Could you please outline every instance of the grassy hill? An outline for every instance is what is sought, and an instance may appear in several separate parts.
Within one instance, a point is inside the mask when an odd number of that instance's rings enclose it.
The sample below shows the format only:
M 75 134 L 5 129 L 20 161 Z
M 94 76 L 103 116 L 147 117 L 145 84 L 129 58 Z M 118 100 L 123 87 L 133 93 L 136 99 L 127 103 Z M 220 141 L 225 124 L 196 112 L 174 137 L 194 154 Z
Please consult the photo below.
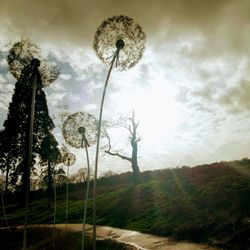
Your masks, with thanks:
M 179 240 L 186 240 L 198 242 L 205 242 L 230 249 L 245 249 L 249 246 L 250 224 L 250 160 L 246 159 L 240 161 L 224 162 L 198 166 L 192 168 L 186 167 L 142 172 L 138 183 L 134 185 L 131 173 L 127 173 L 99 179 L 97 185 L 97 224 L 106 225 L 173 237 Z M 53 223 L 53 207 L 49 206 L 45 193 L 41 191 L 31 192 L 31 200 L 29 218 L 31 223 Z M 71 184 L 69 196 L 69 223 L 82 222 L 84 192 L 86 189 L 84 184 Z M 17 196 L 13 195 L 7 207 L 7 215 L 10 224 L 23 224 L 24 211 L 15 202 Z M 65 187 L 57 188 L 58 195 L 57 206 L 57 223 L 65 223 Z M 92 189 L 91 192 L 88 213 L 88 223 L 92 224 Z M 5 224 L 4 218 L 0 215 L 0 226 Z

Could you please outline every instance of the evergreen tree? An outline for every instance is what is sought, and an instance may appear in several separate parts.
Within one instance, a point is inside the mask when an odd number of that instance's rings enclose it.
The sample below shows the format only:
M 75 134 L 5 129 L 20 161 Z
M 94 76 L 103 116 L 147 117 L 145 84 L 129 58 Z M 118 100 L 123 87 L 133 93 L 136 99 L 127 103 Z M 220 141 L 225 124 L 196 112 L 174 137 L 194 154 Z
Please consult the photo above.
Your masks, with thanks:
M 11 170 L 10 159 L 11 155 L 10 146 L 5 130 L 1 130 L 0 133 L 0 168 L 3 173 L 5 173 L 5 188 L 4 186 L 5 192 L 5 197 L 7 197 L 7 193 L 9 184 L 9 174 Z
M 4 140 L 1 146 L 5 149 L 6 154 L 5 161 L 13 166 L 11 174 L 12 182 L 17 183 L 21 176 L 22 190 L 25 194 L 25 181 L 27 177 L 28 151 L 29 121 L 30 115 L 31 101 L 32 87 L 31 89 L 32 76 L 32 67 L 28 66 L 24 70 L 23 75 L 16 83 L 12 101 L 9 105 L 9 109 L 7 117 L 4 123 L 4 132 L 6 136 L 6 140 Z M 38 86 L 36 93 L 36 97 L 34 121 L 33 142 L 33 148 L 32 152 L 33 162 L 33 167 L 35 162 L 34 160 L 36 155 L 40 155 L 42 150 L 41 145 L 45 135 L 50 133 L 54 126 L 53 122 L 49 116 L 45 94 L 43 90 Z M 39 72 L 38 75 L 38 82 L 41 87 L 41 79 Z
M 10 51 L 8 58 L 8 62 L 12 73 L 18 80 L 15 85 L 14 93 L 12 97 L 12 101 L 9 105 L 8 115 L 3 125 L 4 129 L 0 134 L 1 139 L 0 148 L 1 159 L 0 163 L 0 167 L 5 170 L 7 179 L 10 172 L 11 182 L 15 184 L 17 190 L 19 182 L 21 185 L 21 190 L 24 198 L 25 193 L 27 192 L 26 187 L 29 180 L 28 157 L 30 123 L 31 103 L 32 91 L 35 74 L 37 85 L 35 96 L 34 125 L 33 132 L 32 163 L 32 170 L 34 170 L 35 162 L 38 166 L 40 160 L 44 158 L 43 140 L 47 137 L 53 137 L 51 133 L 55 125 L 49 115 L 45 93 L 41 88 L 52 81 L 51 72 L 55 72 L 57 70 L 52 70 L 46 75 L 44 68 L 35 69 L 34 63 L 32 64 L 32 58 L 33 49 L 37 49 L 27 40 L 23 40 L 15 44 Z M 19 74 L 14 74 L 20 70 L 21 70 Z M 54 146 L 51 150 L 57 150 Z M 56 72 L 55 74 L 53 79 L 56 79 Z

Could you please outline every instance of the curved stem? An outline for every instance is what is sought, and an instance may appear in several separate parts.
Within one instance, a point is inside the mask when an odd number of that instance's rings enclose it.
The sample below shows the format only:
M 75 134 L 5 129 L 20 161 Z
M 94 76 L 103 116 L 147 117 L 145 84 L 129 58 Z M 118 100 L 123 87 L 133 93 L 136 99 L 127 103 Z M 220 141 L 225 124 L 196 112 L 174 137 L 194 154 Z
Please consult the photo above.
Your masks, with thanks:
M 54 165 L 53 172 L 53 178 L 54 194 L 54 214 L 53 229 L 53 250 L 55 247 L 55 232 L 56 216 L 56 204 L 57 206 L 56 201 L 56 184 L 55 171 L 55 167 Z
M 82 233 L 82 250 L 84 250 L 84 246 L 85 232 L 86 217 L 87 211 L 87 207 L 89 192 L 90 176 L 90 170 L 89 157 L 87 145 L 87 141 L 85 141 L 85 149 L 87 160 L 87 185 L 85 201 L 84 208 L 83 224 Z
M 107 76 L 104 87 L 103 92 L 100 109 L 98 126 L 97 137 L 96 155 L 95 158 L 95 173 L 94 177 L 93 196 L 93 250 L 96 250 L 96 185 L 97 175 L 98 165 L 99 147 L 100 140 L 101 126 L 102 119 L 103 107 L 104 102 L 107 86 L 109 79 L 115 60 L 117 57 L 119 53 L 119 49 L 117 49 L 117 50 L 113 57 Z
M 66 191 L 66 230 L 67 232 L 68 218 L 68 190 L 69 176 L 69 166 L 67 166 L 67 176 Z
M 2 188 L 0 192 L 1 192 L 1 193 L 2 209 L 3 207 L 4 218 L 6 223 L 6 227 L 7 227 L 9 232 L 11 232 L 8 222 L 6 214 L 5 206 L 4 202 L 3 191 Z

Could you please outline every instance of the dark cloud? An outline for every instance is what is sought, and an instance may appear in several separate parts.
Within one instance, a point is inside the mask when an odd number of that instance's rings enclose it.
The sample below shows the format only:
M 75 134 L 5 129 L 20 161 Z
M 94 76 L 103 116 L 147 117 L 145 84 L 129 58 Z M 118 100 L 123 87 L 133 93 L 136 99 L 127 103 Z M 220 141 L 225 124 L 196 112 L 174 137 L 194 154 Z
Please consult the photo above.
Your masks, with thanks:
M 202 111 L 212 112 L 210 110 L 218 110 L 219 107 L 227 111 L 231 114 L 235 114 L 243 112 L 250 112 L 250 80 L 243 79 L 233 86 L 228 85 L 227 87 L 223 88 L 215 88 L 215 86 L 210 85 L 206 85 L 202 88 L 195 90 L 191 90 L 187 88 L 181 89 L 175 100 L 186 103 L 191 107 L 195 107 Z
M 235 113 L 245 111 L 250 111 L 250 80 L 242 80 L 238 86 L 232 87 L 225 91 L 225 93 L 221 96 L 217 100 L 220 105 L 224 106 Z
M 243 38 L 239 44 L 239 32 L 246 27 L 250 17 L 249 12 L 249 1 L 245 0 L 236 1 L 232 0 L 212 0 L 208 1 L 204 0 L 165 0 L 145 1 L 133 0 L 129 1 L 105 0 L 93 0 L 89 1 L 79 0 L 45 0 L 41 1 L 25 0 L 10 1 L 8 0 L 1 0 L 0 18 L 0 22 L 8 26 L 10 33 L 17 33 L 35 40 L 44 41 L 52 41 L 56 43 L 63 42 L 67 42 L 79 44 L 88 44 L 92 43 L 93 34 L 102 21 L 109 16 L 123 14 L 131 16 L 142 25 L 148 36 L 148 38 L 154 40 L 154 34 L 161 32 L 165 33 L 166 39 L 170 39 L 181 33 L 199 29 L 203 33 L 216 31 L 224 34 L 224 36 L 230 40 L 231 46 L 243 46 Z M 157 41 L 161 43 L 164 41 Z

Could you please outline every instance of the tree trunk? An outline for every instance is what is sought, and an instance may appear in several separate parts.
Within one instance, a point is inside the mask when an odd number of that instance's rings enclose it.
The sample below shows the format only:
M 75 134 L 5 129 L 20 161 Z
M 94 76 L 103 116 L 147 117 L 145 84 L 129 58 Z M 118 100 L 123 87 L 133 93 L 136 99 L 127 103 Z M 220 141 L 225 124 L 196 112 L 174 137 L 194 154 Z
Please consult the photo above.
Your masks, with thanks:
M 21 198 L 20 196 L 21 202 L 20 200 L 21 206 L 25 206 L 25 200 L 27 191 L 28 193 L 27 187 L 28 189 L 28 169 L 27 171 L 28 165 L 28 160 L 26 156 L 22 164 L 23 165 L 22 168 L 22 175 L 21 192 Z
M 51 163 L 49 159 L 48 162 L 48 195 L 49 203 L 49 207 L 51 206 L 52 198 L 52 174 Z
M 8 188 L 9 180 L 8 182 L 9 176 L 9 167 L 10 169 L 9 162 L 9 156 L 7 156 L 7 161 L 6 165 L 7 169 L 6 167 L 6 172 L 5 187 L 5 199 L 7 199 L 8 192 Z
M 29 168 L 29 132 L 30 126 L 29 123 L 27 127 L 26 136 L 25 149 L 24 158 L 21 164 L 21 171 L 20 171 L 22 175 L 21 182 L 21 198 L 20 196 L 21 202 L 20 200 L 21 206 L 25 206 L 26 197 L 26 193 L 29 192 L 30 187 L 28 183 L 30 182 L 30 178 L 29 173 L 30 172 L 28 168 Z M 29 113 L 28 119 L 30 119 L 30 115 Z M 33 158 L 32 159 L 33 161 Z
M 109 135 L 106 132 L 106 136 L 108 140 L 108 150 L 105 150 L 105 153 L 108 153 L 109 155 L 116 156 L 120 157 L 121 159 L 129 161 L 131 164 L 132 169 L 134 178 L 134 182 L 135 184 L 138 182 L 140 170 L 139 169 L 137 158 L 138 148 L 137 143 L 141 140 L 140 136 L 137 136 L 137 128 L 139 124 L 139 120 L 138 122 L 135 122 L 135 114 L 133 110 L 132 117 L 130 119 L 132 127 L 129 124 L 128 128 L 126 125 L 125 127 L 130 133 L 131 137 L 130 142 L 132 149 L 132 156 L 130 157 L 128 157 L 119 153 L 111 152 L 111 144 Z
M 132 151 L 132 155 L 131 162 L 134 178 L 134 182 L 136 183 L 138 182 L 139 172 L 139 168 L 137 158 L 137 151 L 138 153 L 137 143 L 135 137 L 132 137 L 131 141 Z

